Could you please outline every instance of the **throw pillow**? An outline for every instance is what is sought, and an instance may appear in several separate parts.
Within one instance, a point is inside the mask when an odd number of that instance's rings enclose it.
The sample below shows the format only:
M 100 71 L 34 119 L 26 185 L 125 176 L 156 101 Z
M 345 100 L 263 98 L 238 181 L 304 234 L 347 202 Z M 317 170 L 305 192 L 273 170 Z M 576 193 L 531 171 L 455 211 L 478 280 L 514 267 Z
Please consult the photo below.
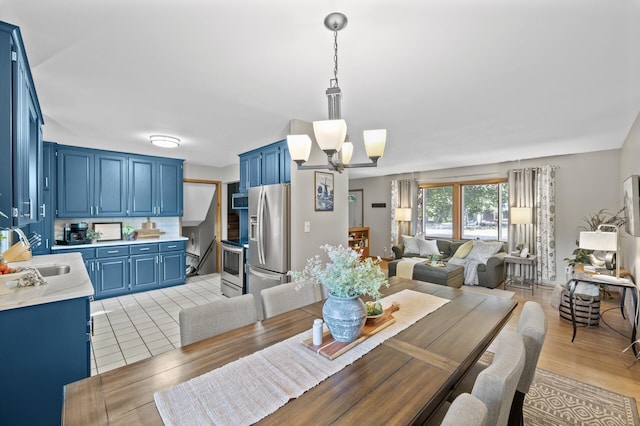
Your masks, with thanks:
M 438 249 L 437 242 L 433 240 L 416 239 L 419 247 L 419 255 L 422 257 L 427 257 L 432 254 L 440 255 L 440 253 Z
M 404 253 L 407 254 L 414 254 L 418 255 L 420 254 L 420 250 L 416 239 L 417 238 L 406 235 L 402 235 L 401 238 L 402 238 L 402 242 L 404 246 Z
M 466 258 L 469 254 L 471 251 L 473 247 L 473 240 L 469 240 L 461 245 L 456 251 L 452 257 L 455 258 Z
M 489 258 L 498 252 L 502 246 L 503 243 L 498 241 L 496 242 L 486 242 L 482 240 L 473 240 L 473 247 L 467 257 L 466 259 L 475 260 L 481 263 L 486 264 Z

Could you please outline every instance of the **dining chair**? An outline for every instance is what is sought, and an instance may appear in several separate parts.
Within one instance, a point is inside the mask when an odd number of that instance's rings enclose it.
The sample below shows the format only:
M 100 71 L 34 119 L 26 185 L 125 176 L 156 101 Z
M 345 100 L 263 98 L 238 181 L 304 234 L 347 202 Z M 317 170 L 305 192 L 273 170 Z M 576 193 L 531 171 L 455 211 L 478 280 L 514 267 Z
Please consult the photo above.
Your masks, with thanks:
M 264 316 L 267 318 L 305 306 L 323 299 L 322 286 L 308 282 L 302 284 L 299 282 L 291 282 L 264 289 L 261 292 Z
M 522 335 L 512 331 L 504 331 L 499 337 L 496 343 L 496 349 L 493 361 L 489 367 L 480 372 L 474 384 L 471 394 L 482 401 L 486 406 L 488 411 L 487 426 L 507 426 L 509 414 L 514 395 L 525 364 L 525 350 Z
M 216 300 L 206 304 L 184 309 L 179 312 L 179 319 L 181 346 L 190 344 L 257 321 L 257 312 L 253 294 L 246 294 L 241 296 L 225 299 Z
M 450 405 L 440 425 L 443 426 L 482 426 L 486 425 L 488 414 L 487 406 L 479 399 L 468 393 L 462 393 Z
M 525 396 L 528 392 L 533 382 L 538 361 L 548 328 L 547 320 L 542 307 L 538 302 L 528 301 L 525 304 L 520 315 L 517 332 L 522 336 L 526 354 L 525 365 L 514 396 L 508 422 L 509 426 L 524 426 L 523 413 L 523 407 Z

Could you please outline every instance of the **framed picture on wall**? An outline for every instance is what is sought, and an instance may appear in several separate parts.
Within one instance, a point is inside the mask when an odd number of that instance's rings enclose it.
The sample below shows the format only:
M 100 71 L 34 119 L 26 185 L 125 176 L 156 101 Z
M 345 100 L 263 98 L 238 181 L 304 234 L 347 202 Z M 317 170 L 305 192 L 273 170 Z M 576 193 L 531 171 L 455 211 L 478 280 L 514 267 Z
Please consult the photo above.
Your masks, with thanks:
M 623 182 L 623 200 L 624 204 L 626 221 L 625 224 L 625 229 L 627 233 L 633 236 L 640 236 L 640 200 L 639 175 L 632 175 Z
M 334 211 L 334 173 L 322 172 L 315 171 L 315 186 L 314 190 L 315 208 L 316 211 Z

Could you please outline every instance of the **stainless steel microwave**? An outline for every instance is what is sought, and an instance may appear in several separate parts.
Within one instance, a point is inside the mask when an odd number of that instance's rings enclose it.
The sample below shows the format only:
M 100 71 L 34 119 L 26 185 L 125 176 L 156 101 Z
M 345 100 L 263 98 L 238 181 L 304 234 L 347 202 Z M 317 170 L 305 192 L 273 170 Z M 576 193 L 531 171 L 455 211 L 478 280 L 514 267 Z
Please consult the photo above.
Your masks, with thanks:
M 236 194 L 232 194 L 232 209 L 236 210 L 239 209 L 248 209 L 248 193 L 234 193 Z

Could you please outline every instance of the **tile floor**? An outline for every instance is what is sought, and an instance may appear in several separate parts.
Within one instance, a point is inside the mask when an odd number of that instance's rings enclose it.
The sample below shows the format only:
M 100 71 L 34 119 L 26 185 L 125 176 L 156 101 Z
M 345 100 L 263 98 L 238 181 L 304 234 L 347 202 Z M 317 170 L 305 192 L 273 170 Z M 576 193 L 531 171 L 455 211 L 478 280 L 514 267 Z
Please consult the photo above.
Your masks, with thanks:
M 203 304 L 224 297 L 220 291 L 220 274 L 188 277 L 187 283 L 183 285 L 91 302 L 91 315 L 94 321 L 94 334 L 92 338 L 92 375 L 104 372 L 180 347 L 180 337 L 178 316 L 181 309 Z

